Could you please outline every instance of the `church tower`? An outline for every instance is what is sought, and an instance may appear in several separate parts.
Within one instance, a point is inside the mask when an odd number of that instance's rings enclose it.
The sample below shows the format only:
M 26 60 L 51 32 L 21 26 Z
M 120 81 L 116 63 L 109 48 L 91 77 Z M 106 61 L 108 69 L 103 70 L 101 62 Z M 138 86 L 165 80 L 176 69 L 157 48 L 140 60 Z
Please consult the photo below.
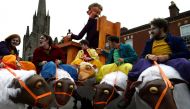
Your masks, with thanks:
M 33 16 L 33 26 L 31 34 L 29 32 L 29 26 L 27 26 L 27 30 L 25 35 L 24 36 L 23 43 L 24 41 L 23 46 L 23 60 L 31 60 L 32 58 L 33 53 L 35 49 L 39 46 L 39 39 L 41 35 L 42 34 L 44 33 L 48 35 L 50 34 L 50 20 L 49 11 L 46 15 L 46 0 L 39 0 L 38 9 L 36 14 L 36 10 Z

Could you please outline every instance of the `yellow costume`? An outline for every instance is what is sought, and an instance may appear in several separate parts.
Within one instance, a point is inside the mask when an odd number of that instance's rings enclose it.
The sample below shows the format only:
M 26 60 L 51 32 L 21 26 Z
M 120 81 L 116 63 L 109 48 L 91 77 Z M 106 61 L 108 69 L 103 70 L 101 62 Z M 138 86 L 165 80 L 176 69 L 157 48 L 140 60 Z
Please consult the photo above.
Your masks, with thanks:
M 122 65 L 117 66 L 117 64 L 113 63 L 111 64 L 109 64 L 102 66 L 96 76 L 96 77 L 97 82 L 100 82 L 105 75 L 112 72 L 120 70 L 118 71 L 120 71 L 126 74 L 127 76 L 128 72 L 132 69 L 132 64 L 128 63 L 120 64 Z
M 165 38 L 161 40 L 155 40 L 153 43 L 152 50 L 152 54 L 153 54 L 158 56 L 159 55 L 167 55 L 172 54 L 171 48 L 170 47 L 166 41 L 165 43 Z
M 99 57 L 95 49 L 87 49 L 87 51 L 90 57 L 91 58 L 94 60 L 88 62 L 91 63 L 93 65 L 94 65 L 99 69 L 102 65 L 102 64 L 99 59 Z M 80 65 L 81 62 L 86 62 L 82 59 L 84 56 L 84 51 L 82 50 L 80 50 L 75 58 L 75 60 L 70 64 L 73 65 Z

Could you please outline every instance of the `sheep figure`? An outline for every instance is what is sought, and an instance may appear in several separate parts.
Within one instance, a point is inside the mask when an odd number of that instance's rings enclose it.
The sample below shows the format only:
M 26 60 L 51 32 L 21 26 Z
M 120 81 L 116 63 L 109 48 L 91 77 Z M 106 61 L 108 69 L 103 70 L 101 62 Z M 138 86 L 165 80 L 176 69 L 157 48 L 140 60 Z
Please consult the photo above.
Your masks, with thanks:
M 96 82 L 95 76 L 98 69 L 94 66 L 91 64 L 87 62 L 81 62 L 79 66 L 77 66 L 78 68 L 78 81 L 76 81 L 77 87 L 77 88 L 73 96 L 75 100 L 74 99 L 74 104 L 73 109 L 77 108 L 77 101 L 80 101 L 81 103 L 81 109 L 90 109 L 94 108 L 92 106 L 91 100 L 93 99 L 94 93 L 93 88 L 93 84 L 97 83 Z
M 110 102 L 108 106 L 106 106 L 106 109 L 154 109 L 158 100 L 158 99 L 166 86 L 160 74 L 160 71 L 158 67 L 154 65 L 144 70 L 141 74 L 138 79 L 133 85 L 132 87 L 136 87 L 136 91 L 133 97 L 131 104 L 127 108 L 125 107 L 120 107 L 117 105 L 122 99 L 123 101 L 123 96 L 119 97 L 111 102 Z M 171 89 L 170 88 L 167 90 L 161 103 L 159 106 L 159 109 L 189 109 L 190 105 L 189 103 L 190 99 L 190 93 L 187 85 L 183 78 L 179 75 L 178 71 L 176 70 L 172 67 L 167 65 L 161 64 L 159 64 L 159 65 L 164 72 L 165 74 L 171 82 L 174 87 L 175 88 Z
M 188 84 L 179 74 L 178 71 L 173 68 L 173 67 L 162 64 L 159 64 L 159 65 L 164 72 L 165 74 L 170 80 L 174 87 L 175 88 L 171 89 L 169 88 L 166 92 L 162 101 L 160 105 L 159 104 L 159 109 L 170 109 L 168 108 L 175 109 L 189 109 L 190 104 L 189 106 L 190 94 L 187 85 Z M 158 68 L 158 66 L 152 66 L 143 71 L 139 78 L 137 82 L 141 82 L 140 83 L 136 88 L 136 91 L 142 100 L 144 100 L 151 108 L 155 108 L 158 99 L 166 86 L 160 75 L 160 71 Z M 187 83 L 187 84 L 183 84 L 186 83 Z M 139 106 L 138 104 L 137 106 Z
M 30 89 L 31 92 L 37 96 L 42 95 L 48 93 L 47 95 L 41 98 L 36 101 L 26 90 L 19 82 L 14 75 L 10 73 L 10 71 L 6 68 L 0 68 L 0 109 L 23 109 L 25 108 L 25 104 L 30 105 L 34 105 L 34 103 L 36 107 L 48 107 L 48 105 L 52 102 L 52 98 L 50 90 L 48 85 L 46 81 L 40 76 L 36 74 L 36 71 L 30 70 L 31 71 L 21 70 L 17 70 L 9 69 L 16 74 L 19 79 L 20 80 L 24 82 L 26 86 Z
M 96 85 L 95 88 L 95 93 L 96 91 L 94 98 L 94 109 L 102 109 L 110 102 L 116 98 L 122 95 L 124 90 L 125 90 L 127 84 L 126 80 L 127 82 L 127 75 L 120 71 L 116 71 L 105 75 L 101 81 L 100 84 Z
M 57 69 L 56 74 L 56 78 L 50 78 L 48 81 L 48 82 L 50 86 L 54 96 L 52 97 L 54 97 L 53 104 L 52 102 L 51 107 L 58 107 L 56 108 L 62 107 L 67 104 L 71 97 L 73 93 L 73 92 L 76 88 L 76 87 L 75 83 L 73 79 L 68 72 L 62 69 L 58 68 Z

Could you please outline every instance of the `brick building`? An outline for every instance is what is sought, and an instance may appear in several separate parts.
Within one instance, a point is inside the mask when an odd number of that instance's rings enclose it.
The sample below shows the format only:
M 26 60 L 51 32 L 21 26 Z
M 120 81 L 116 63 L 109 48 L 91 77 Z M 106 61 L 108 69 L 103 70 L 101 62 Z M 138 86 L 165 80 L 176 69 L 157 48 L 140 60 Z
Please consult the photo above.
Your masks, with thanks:
M 166 19 L 169 23 L 169 32 L 176 36 L 180 36 L 184 39 L 186 43 L 190 50 L 190 11 L 182 12 L 184 13 L 179 13 L 179 9 L 178 8 L 174 2 L 171 2 L 171 5 L 169 7 L 170 17 L 167 17 Z M 149 39 L 149 33 L 150 25 L 148 24 L 146 24 L 141 26 L 127 30 L 124 35 L 121 35 L 121 41 L 124 43 L 128 43 L 132 45 L 138 54 L 139 55 L 141 54 L 143 50 L 147 39 Z

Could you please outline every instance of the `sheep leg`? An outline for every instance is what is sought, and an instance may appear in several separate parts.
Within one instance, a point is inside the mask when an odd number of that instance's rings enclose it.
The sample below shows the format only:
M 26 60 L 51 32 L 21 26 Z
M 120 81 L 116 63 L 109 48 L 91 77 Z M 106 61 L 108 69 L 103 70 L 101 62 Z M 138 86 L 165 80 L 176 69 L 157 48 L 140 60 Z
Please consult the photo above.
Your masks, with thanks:
M 74 104 L 73 109 L 77 109 L 77 99 L 75 99 L 73 100 Z

